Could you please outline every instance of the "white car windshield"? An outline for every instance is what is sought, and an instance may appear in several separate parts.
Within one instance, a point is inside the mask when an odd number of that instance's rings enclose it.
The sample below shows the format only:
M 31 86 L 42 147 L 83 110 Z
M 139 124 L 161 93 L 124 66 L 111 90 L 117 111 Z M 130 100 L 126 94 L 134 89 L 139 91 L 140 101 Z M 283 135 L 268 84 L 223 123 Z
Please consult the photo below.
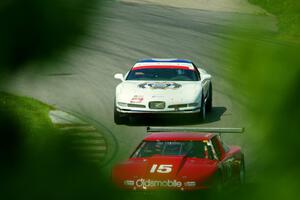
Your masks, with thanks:
M 138 148 L 134 153 L 132 157 L 150 157 L 154 155 L 176 156 L 185 156 L 189 157 L 206 158 L 208 157 L 208 151 L 207 144 L 201 141 L 144 141 Z
M 194 70 L 190 70 L 171 68 L 149 68 L 145 69 L 131 70 L 128 75 L 126 79 L 127 80 L 145 80 L 164 81 L 197 81 L 200 79 L 199 78 L 196 71 Z

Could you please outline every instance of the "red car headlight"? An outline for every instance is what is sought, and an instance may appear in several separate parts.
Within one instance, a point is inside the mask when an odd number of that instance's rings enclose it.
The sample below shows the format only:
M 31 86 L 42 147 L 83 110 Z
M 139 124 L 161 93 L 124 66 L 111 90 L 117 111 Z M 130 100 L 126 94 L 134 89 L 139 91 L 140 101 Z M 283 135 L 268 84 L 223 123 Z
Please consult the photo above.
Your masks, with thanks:
M 126 186 L 134 186 L 135 182 L 136 181 L 130 180 L 124 180 L 123 184 Z
M 195 181 L 187 181 L 189 182 L 184 182 L 184 186 L 187 187 L 195 187 L 197 185 Z

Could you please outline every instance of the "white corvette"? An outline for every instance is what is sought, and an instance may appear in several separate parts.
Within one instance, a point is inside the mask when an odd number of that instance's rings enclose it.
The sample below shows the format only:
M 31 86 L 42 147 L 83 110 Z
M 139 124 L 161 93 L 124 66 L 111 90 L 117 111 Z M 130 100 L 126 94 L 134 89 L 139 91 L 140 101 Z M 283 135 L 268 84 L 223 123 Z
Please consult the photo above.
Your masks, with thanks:
M 191 61 L 178 59 L 147 59 L 138 61 L 124 76 L 121 74 L 115 74 L 114 77 L 122 81 L 116 88 L 114 114 L 114 119 L 116 124 L 124 123 L 130 114 L 155 113 L 198 113 L 205 120 L 206 112 L 212 110 L 212 90 L 211 75 L 204 70 L 195 66 Z

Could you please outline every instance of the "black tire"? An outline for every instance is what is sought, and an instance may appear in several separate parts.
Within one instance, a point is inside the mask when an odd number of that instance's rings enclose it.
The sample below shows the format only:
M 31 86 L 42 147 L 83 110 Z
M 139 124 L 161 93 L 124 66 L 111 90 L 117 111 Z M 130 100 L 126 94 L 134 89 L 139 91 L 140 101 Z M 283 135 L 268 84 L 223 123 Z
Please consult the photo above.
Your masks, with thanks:
M 202 96 L 201 104 L 200 117 L 202 121 L 205 121 L 206 119 L 206 105 L 205 104 L 207 103 L 205 103 L 203 95 Z
M 245 173 L 246 175 L 245 170 L 245 166 L 244 157 L 242 157 L 241 162 L 239 168 L 239 184 L 242 185 L 245 183 L 245 178 L 246 180 Z
M 114 120 L 115 124 L 123 124 L 123 119 L 121 117 L 119 112 L 118 111 L 117 112 L 115 108 L 114 113 Z
M 213 184 L 211 189 L 213 192 L 217 192 L 217 193 L 222 191 L 224 187 L 222 176 L 221 172 L 219 170 L 214 176 L 213 180 Z
M 208 95 L 206 103 L 206 112 L 211 112 L 212 110 L 212 85 L 210 82 L 209 88 Z
M 115 124 L 119 125 L 120 124 L 125 124 L 127 122 L 127 118 L 126 116 L 122 116 L 121 113 L 116 110 L 116 105 L 114 108 L 114 120 Z

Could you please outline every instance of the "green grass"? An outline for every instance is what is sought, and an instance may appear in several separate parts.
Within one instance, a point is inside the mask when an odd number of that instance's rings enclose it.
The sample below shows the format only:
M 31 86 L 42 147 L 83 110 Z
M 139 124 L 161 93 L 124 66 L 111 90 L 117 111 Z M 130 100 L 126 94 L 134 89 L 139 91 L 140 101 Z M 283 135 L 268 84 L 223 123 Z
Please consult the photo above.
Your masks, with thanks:
M 230 51 L 231 52 L 233 70 L 231 76 L 236 77 L 236 81 L 232 83 L 238 98 L 242 94 L 246 97 L 243 103 L 246 108 L 243 115 L 248 124 L 247 131 L 245 135 L 248 153 L 246 153 L 247 171 L 247 180 L 249 180 L 253 187 L 246 187 L 242 194 L 236 196 L 246 200 L 259 199 L 270 199 L 274 200 L 289 199 L 295 199 L 299 198 L 300 163 L 294 158 L 298 158 L 300 150 L 299 142 L 300 138 L 299 132 L 300 110 L 299 103 L 300 95 L 299 91 L 300 85 L 300 59 L 299 55 L 300 49 L 300 45 L 289 45 L 281 40 L 282 35 L 291 35 L 299 33 L 295 25 L 299 23 L 299 19 L 289 23 L 293 18 L 299 16 L 293 9 L 286 4 L 293 1 L 261 0 L 248 0 L 257 3 L 277 16 L 279 20 L 280 36 L 270 37 L 268 42 L 262 40 L 263 34 L 252 35 L 242 34 L 238 37 L 245 39 L 233 41 Z
M 257 5 L 260 6 L 272 14 L 273 14 L 277 17 L 280 34 L 280 35 L 284 37 L 288 37 L 296 39 L 299 39 L 300 35 L 300 1 L 298 0 L 248 0 L 249 2 Z
M 21 126 L 20 129 L 27 134 L 34 136 L 42 133 L 46 129 L 50 129 L 54 128 L 48 115 L 49 111 L 53 108 L 45 104 L 32 98 L 26 97 L 17 96 L 2 92 L 0 92 L 0 109 L 1 113 L 7 113 L 12 114 L 15 119 L 19 122 Z

